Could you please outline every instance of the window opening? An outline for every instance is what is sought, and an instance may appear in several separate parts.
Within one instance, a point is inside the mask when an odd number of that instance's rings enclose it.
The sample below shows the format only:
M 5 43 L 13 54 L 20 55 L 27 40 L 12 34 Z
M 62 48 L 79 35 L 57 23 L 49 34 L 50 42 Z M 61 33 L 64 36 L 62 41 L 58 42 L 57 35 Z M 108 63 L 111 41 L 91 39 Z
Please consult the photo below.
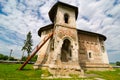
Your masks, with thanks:
M 103 54 L 105 51 L 105 50 L 104 46 L 101 46 Z
M 68 14 L 64 14 L 64 19 L 65 23 L 68 23 L 69 15 Z
M 90 51 L 88 55 L 90 57 L 88 58 L 92 58 L 91 52 Z

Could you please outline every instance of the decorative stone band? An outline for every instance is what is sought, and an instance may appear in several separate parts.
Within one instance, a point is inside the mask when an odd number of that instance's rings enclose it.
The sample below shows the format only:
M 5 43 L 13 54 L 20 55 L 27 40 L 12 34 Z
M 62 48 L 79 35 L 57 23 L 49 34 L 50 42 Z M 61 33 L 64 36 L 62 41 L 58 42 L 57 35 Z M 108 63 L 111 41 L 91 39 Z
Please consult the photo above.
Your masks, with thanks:
M 62 24 L 55 24 L 55 26 L 59 26 L 68 28 L 77 30 L 77 28 L 72 27 L 74 26 L 67 25 L 60 23 Z

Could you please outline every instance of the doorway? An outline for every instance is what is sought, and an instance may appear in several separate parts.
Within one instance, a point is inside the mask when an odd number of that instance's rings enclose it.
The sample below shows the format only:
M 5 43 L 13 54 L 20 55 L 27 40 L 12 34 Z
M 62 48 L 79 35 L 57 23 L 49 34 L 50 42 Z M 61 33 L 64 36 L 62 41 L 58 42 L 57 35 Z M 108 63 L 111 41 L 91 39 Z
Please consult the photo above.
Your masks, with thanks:
M 69 62 L 67 61 L 71 60 L 72 55 L 71 50 L 71 44 L 70 40 L 67 39 L 66 38 L 63 42 L 61 50 L 61 62 Z

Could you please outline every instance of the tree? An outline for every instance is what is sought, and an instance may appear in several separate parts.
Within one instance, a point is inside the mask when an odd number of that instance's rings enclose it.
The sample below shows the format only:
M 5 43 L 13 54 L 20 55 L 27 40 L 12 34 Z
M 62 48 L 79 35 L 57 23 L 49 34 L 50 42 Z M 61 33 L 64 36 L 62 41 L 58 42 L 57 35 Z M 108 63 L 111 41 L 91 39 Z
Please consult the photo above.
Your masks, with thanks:
M 32 44 L 33 46 L 32 41 L 32 37 L 31 32 L 28 32 L 27 37 L 24 43 L 24 46 L 22 47 L 22 51 L 27 51 L 28 56 L 30 56 L 30 54 L 32 50 Z
M 0 55 L 0 60 L 7 60 L 8 58 L 8 56 L 1 54 Z
M 120 66 L 120 62 L 118 60 L 116 63 L 117 66 Z
M 8 60 L 9 59 L 11 61 L 16 61 L 18 60 L 13 57 L 1 54 L 0 55 L 0 60 Z
M 26 45 L 26 40 L 24 40 L 24 45 L 21 50 L 23 51 L 22 55 L 21 60 L 23 59 L 25 50 L 26 50 L 26 46 L 25 43 Z
M 0 60 L 7 60 L 8 58 L 8 56 L 6 55 L 0 54 Z

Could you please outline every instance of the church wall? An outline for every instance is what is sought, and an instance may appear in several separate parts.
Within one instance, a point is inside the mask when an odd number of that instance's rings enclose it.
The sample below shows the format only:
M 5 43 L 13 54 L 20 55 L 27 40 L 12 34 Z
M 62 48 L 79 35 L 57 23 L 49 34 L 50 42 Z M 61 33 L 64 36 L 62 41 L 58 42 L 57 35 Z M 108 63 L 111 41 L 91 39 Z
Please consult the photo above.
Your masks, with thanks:
M 105 47 L 104 40 L 101 38 L 99 38 L 100 42 L 101 51 L 102 55 L 103 63 L 108 64 L 109 64 L 107 53 Z
M 94 35 L 90 35 L 81 33 L 79 35 L 78 33 L 79 43 L 79 62 L 82 63 L 87 63 L 85 62 L 92 63 L 102 63 L 102 56 L 100 44 L 99 39 L 100 38 L 96 35 L 92 36 Z
M 48 56 L 50 53 L 50 47 L 49 49 L 50 45 L 49 47 L 51 40 L 50 38 L 41 48 L 38 52 L 37 51 L 38 57 L 36 63 L 34 65 L 35 70 L 36 69 L 41 67 L 38 66 L 43 66 L 44 63 L 46 67 L 47 66 L 49 66 L 45 64 L 48 63 Z M 40 43 L 42 43 L 45 39 L 46 38 L 47 38 L 49 34 L 54 30 L 52 29 L 48 29 L 50 30 L 45 30 L 41 32 L 41 36 L 40 41 L 41 39 Z
M 82 69 L 87 70 L 107 70 L 111 69 L 111 66 L 109 64 L 107 53 L 105 49 L 104 42 L 104 38 L 98 35 L 94 34 L 95 35 L 85 32 L 78 32 L 78 36 L 79 48 L 79 52 L 78 56 L 79 58 L 79 63 L 82 68 Z

